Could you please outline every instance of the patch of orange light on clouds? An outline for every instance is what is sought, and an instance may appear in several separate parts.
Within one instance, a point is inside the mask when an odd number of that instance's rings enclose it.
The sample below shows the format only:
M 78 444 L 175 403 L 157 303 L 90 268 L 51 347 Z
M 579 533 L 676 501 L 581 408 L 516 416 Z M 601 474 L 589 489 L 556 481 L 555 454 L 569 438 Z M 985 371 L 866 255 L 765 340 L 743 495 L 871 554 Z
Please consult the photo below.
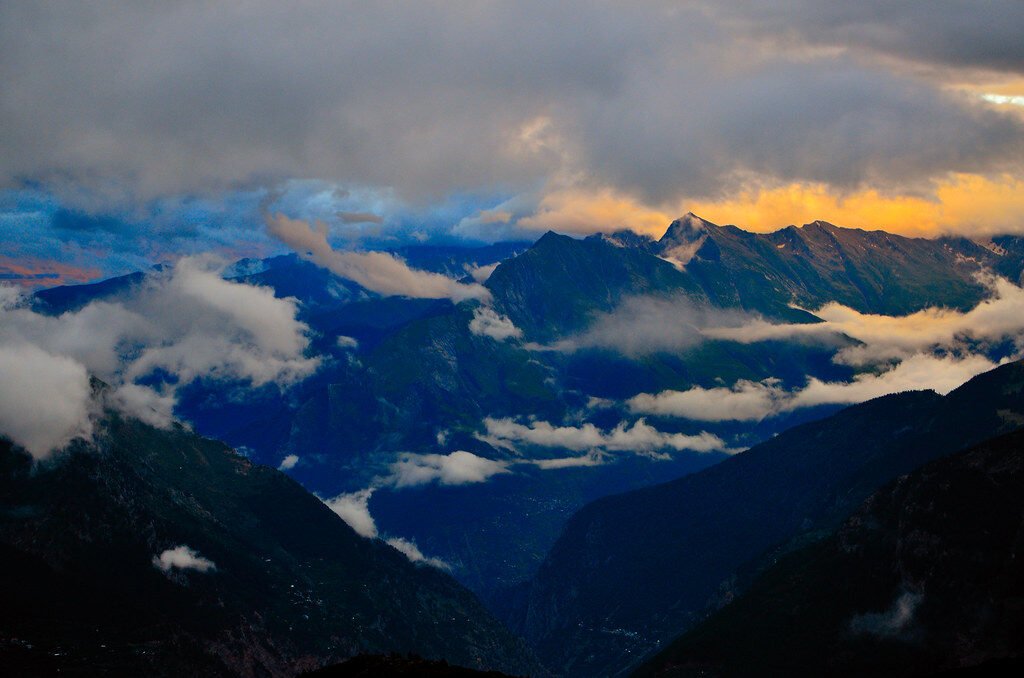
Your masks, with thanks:
M 517 224 L 524 228 L 539 230 L 552 230 L 564 233 L 587 234 L 597 232 L 610 232 L 627 229 L 657 237 L 661 236 L 674 217 L 664 211 L 646 206 L 629 196 L 607 189 L 592 191 L 577 189 L 555 191 L 544 196 L 534 214 L 520 219 Z
M 736 225 L 751 231 L 772 231 L 790 224 L 801 224 L 820 219 L 842 226 L 870 230 L 883 230 L 904 235 L 926 237 L 947 234 L 978 236 L 1002 233 L 1024 233 L 1024 179 L 1009 175 L 990 177 L 958 173 L 937 184 L 932 196 L 884 195 L 873 189 L 840 195 L 819 184 L 796 183 L 773 189 L 741 192 L 734 197 L 719 201 L 698 201 L 689 203 L 689 210 L 715 223 Z

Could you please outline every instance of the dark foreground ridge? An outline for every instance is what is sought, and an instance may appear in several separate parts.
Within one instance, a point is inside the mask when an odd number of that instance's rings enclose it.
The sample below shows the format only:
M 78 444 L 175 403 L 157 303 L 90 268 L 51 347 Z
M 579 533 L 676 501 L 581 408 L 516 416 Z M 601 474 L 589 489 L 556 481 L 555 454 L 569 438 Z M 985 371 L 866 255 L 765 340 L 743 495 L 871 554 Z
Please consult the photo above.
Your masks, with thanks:
M 381 655 L 360 655 L 342 663 L 302 674 L 300 678 L 401 678 L 408 677 L 437 678 L 510 678 L 505 674 L 494 671 L 480 671 L 463 667 L 450 665 L 445 661 L 430 661 L 417 656 Z
M 199 437 L 180 427 L 167 432 L 110 415 L 103 423 L 94 445 L 81 445 L 35 468 L 27 455 L 0 439 L 0 663 L 7 675 L 284 676 L 343 660 L 360 652 L 408 652 L 473 667 L 528 674 L 536 666 L 524 646 L 491 617 L 471 593 L 438 569 L 415 565 L 385 543 L 360 537 L 319 500 L 279 471 L 251 463 L 220 443 Z M 160 567 L 160 555 L 182 546 L 195 551 L 195 557 L 179 557 L 177 566 Z
M 932 463 L 876 492 L 832 537 L 784 557 L 757 579 L 748 593 L 669 646 L 635 675 L 640 676 L 690 676 L 715 677 L 761 675 L 931 675 L 944 670 L 955 676 L 991 675 L 997 671 L 1024 665 L 1024 432 L 1016 432 Z

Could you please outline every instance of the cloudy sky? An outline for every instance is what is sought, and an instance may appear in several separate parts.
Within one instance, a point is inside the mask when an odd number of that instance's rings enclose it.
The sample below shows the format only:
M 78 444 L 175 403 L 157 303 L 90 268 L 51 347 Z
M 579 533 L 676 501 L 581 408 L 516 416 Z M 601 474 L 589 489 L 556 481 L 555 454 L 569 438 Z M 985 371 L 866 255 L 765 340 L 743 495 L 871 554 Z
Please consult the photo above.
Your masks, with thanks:
M 226 256 L 262 255 L 287 249 L 267 228 L 262 212 L 324 224 L 335 250 L 420 241 L 485 241 L 534 236 L 545 229 L 582 233 L 626 227 L 658 236 L 672 218 L 690 209 L 715 222 L 762 230 L 823 218 L 838 224 L 916 234 L 1024 232 L 1024 4 L 1018 0 L 861 0 L 702 0 L 666 2 L 508 2 L 178 1 L 45 3 L 11 0 L 0 4 L 0 276 L 19 281 L 87 280 L 210 249 Z

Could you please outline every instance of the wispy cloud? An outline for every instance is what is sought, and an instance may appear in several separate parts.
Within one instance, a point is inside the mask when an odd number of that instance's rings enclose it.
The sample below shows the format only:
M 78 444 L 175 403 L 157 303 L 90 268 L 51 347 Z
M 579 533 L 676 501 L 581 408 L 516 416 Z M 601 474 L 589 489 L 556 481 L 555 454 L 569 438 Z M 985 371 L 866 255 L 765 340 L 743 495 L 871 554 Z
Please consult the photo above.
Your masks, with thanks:
M 297 465 L 300 460 L 299 456 L 294 454 L 287 454 L 282 460 L 278 467 L 278 470 L 285 471 L 291 470 Z
M 640 394 L 628 400 L 627 405 L 630 410 L 637 413 L 678 417 L 700 421 L 757 421 L 782 411 L 788 395 L 779 385 L 777 380 L 758 382 L 739 380 L 733 386 L 708 388 L 694 387 L 684 391 L 668 390 L 655 394 Z
M 633 358 L 659 352 L 678 352 L 697 345 L 706 339 L 704 327 L 737 327 L 751 322 L 752 316 L 743 312 L 719 309 L 697 303 L 683 296 L 669 298 L 653 296 L 637 296 L 624 299 L 612 312 L 597 314 L 588 328 L 579 334 L 562 339 L 549 346 L 528 345 L 528 348 L 571 352 L 591 348 L 611 349 Z
M 440 274 L 412 269 L 402 260 L 389 253 L 381 252 L 358 252 L 334 250 L 327 240 L 327 226 L 321 221 L 314 227 L 302 220 L 292 219 L 281 214 L 266 214 L 265 220 L 270 233 L 292 248 L 301 256 L 341 277 L 352 280 L 372 291 L 385 295 L 397 295 L 420 298 L 449 298 L 456 302 L 471 299 L 489 299 L 489 290 L 478 284 L 464 284 Z
M 849 627 L 853 633 L 873 635 L 883 638 L 892 638 L 904 635 L 913 626 L 915 613 L 924 599 L 923 593 L 904 590 L 897 597 L 889 608 L 880 612 L 859 614 L 850 620 Z
M 969 341 L 994 342 L 1010 339 L 1017 343 L 1018 349 L 1024 349 L 1024 289 L 1003 278 L 983 278 L 991 290 L 991 296 L 967 312 L 941 308 L 930 308 L 904 316 L 889 316 L 863 313 L 833 302 L 812 312 L 825 321 L 817 324 L 774 324 L 758 319 L 730 326 L 704 327 L 701 331 L 707 337 L 749 343 L 775 339 L 826 338 L 844 335 L 858 340 L 862 345 L 843 348 L 837 356 L 837 361 L 849 365 L 860 366 L 895 360 L 936 348 L 957 348 Z
M 440 569 L 448 571 L 452 569 L 451 565 L 445 561 L 439 558 L 425 556 L 416 543 L 412 540 L 400 537 L 394 537 L 386 540 L 386 543 L 400 552 L 408 558 L 412 563 L 422 563 Z

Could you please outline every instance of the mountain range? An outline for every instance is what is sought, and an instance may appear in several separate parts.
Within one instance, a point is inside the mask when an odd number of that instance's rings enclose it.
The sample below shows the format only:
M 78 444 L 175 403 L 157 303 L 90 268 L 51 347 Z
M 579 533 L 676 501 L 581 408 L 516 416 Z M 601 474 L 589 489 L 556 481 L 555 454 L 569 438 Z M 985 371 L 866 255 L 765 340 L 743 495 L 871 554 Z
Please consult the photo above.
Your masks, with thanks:
M 474 248 L 413 246 L 393 252 L 415 267 L 482 284 L 487 295 L 469 301 L 383 296 L 294 255 L 236 262 L 222 273 L 231 282 L 270 288 L 278 298 L 292 298 L 320 368 L 289 388 L 204 378 L 179 386 L 175 429 L 165 431 L 107 412 L 96 437 L 33 469 L 27 454 L 3 443 L 4 491 L 0 527 L 5 575 L 4 654 L 27 673 L 101 665 L 124 671 L 287 676 L 363 653 L 409 652 L 479 669 L 572 676 L 622 675 L 653 659 L 643 670 L 746 672 L 752 664 L 730 663 L 700 629 L 715 623 L 740 636 L 750 629 L 729 610 L 758 609 L 758 619 L 772 616 L 778 564 L 819 562 L 862 504 L 904 473 L 1024 425 L 1024 364 L 1009 363 L 943 396 L 930 391 L 898 393 L 843 409 L 849 400 L 829 400 L 737 418 L 637 410 L 634 399 L 668 393 L 749 391 L 781 399 L 813 383 L 852 385 L 878 376 L 885 368 L 837 358 L 865 343 L 848 335 L 806 336 L 829 304 L 872 316 L 967 312 L 992 297 L 994 276 L 1024 283 L 1024 240 L 1018 237 L 913 239 L 816 222 L 763 235 L 685 215 L 659 240 L 623 231 L 578 239 L 550 232 L 535 241 Z M 37 313 L 56 316 L 140 293 L 163 269 L 39 292 L 31 303 Z M 923 349 L 936 359 L 1004 361 L 1020 352 L 1012 340 Z M 376 538 L 360 537 L 320 499 L 360 497 Z M 753 340 L 704 333 L 708 327 L 741 328 L 758 323 L 787 328 L 788 334 Z M 456 454 L 488 472 L 475 475 L 443 475 Z M 822 599 L 824 589 L 784 591 L 795 600 Z M 836 619 L 871 614 L 869 609 L 835 607 Z M 387 544 L 388 540 L 420 552 L 416 564 Z M 434 469 L 420 480 L 397 480 L 408 469 Z M 929 657 L 920 666 L 947 668 L 954 659 Z M 808 658 L 827 670 L 836 654 Z M 742 655 L 754 663 L 765 648 L 752 646 Z M 893 593 L 877 590 L 871 604 Z

